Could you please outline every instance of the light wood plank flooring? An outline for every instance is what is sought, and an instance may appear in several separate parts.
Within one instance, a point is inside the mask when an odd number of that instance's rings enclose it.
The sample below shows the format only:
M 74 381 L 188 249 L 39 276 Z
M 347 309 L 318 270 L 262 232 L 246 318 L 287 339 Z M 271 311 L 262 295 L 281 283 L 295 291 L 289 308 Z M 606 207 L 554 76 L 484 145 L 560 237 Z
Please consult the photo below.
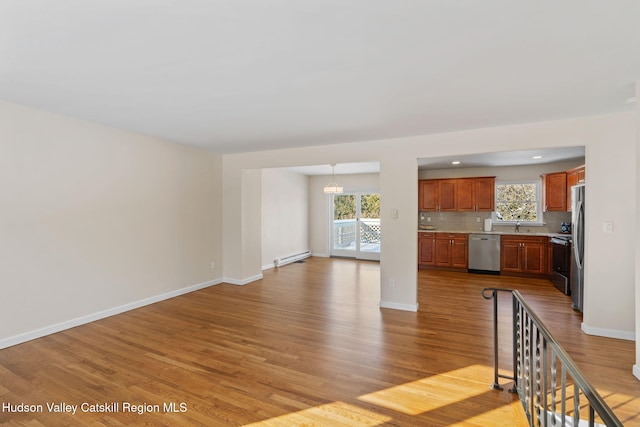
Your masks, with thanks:
M 480 298 L 480 289 L 486 286 L 517 287 L 627 425 L 640 425 L 640 383 L 630 374 L 634 359 L 634 343 L 587 336 L 580 331 L 580 316 L 572 311 L 566 298 L 545 281 L 430 271 L 419 272 L 420 312 L 414 313 L 379 308 L 379 264 L 337 259 L 310 258 L 306 262 L 266 271 L 263 280 L 242 287 L 222 284 L 0 351 L 0 403 L 4 405 L 42 405 L 42 412 L 0 412 L 0 424 L 36 426 L 69 425 L 117 426 L 122 425 L 290 426 L 294 425 L 501 426 L 526 425 L 520 404 L 512 394 L 489 389 L 492 380 L 491 303 Z M 50 412 L 47 403 L 78 405 L 76 414 Z

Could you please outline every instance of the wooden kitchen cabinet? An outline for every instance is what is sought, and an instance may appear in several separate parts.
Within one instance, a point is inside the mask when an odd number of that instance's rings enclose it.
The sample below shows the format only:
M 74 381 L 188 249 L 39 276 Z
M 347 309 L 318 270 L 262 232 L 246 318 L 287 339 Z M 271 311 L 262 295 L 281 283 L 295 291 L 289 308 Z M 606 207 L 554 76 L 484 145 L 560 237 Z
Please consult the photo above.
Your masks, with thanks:
M 503 235 L 501 238 L 501 273 L 515 273 L 539 275 L 546 275 L 548 268 L 547 264 L 548 238 L 544 236 L 529 236 Z
M 567 211 L 567 172 L 559 172 L 557 173 L 551 173 L 543 176 L 543 207 L 544 211 Z
M 418 232 L 418 263 L 419 267 L 429 266 L 433 266 L 437 263 L 435 261 L 436 245 L 436 233 L 430 233 Z
M 436 211 L 438 206 L 438 180 L 419 180 L 419 211 Z
M 495 177 L 481 177 L 479 178 L 463 178 L 457 179 L 457 211 L 484 212 L 489 212 L 494 211 Z
M 436 233 L 435 254 L 435 265 L 442 267 L 464 268 L 464 269 L 468 268 L 468 234 L 462 233 Z
M 448 269 L 468 269 L 468 234 L 464 233 L 432 233 L 418 232 L 418 268 L 425 268 Z
M 571 199 L 571 187 L 580 184 L 585 183 L 585 167 L 586 166 L 582 165 L 566 172 L 567 176 L 566 193 L 567 205 L 567 211 L 571 211 L 572 206 Z
M 420 211 L 456 211 L 457 207 L 457 179 L 438 179 L 436 180 L 419 180 L 419 207 Z

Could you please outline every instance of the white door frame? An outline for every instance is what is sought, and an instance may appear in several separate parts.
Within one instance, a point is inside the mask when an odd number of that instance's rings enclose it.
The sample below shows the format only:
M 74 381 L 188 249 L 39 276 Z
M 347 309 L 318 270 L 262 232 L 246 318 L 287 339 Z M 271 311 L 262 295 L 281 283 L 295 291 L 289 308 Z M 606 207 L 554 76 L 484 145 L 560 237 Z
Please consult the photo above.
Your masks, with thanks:
M 329 248 L 330 256 L 344 257 L 380 261 L 380 244 L 377 251 L 363 251 L 361 248 L 361 220 L 360 216 L 361 212 L 361 196 L 368 194 L 380 194 L 378 190 L 359 190 L 357 191 L 346 191 L 338 195 L 353 195 L 356 197 L 355 228 L 355 249 L 346 249 L 334 248 L 334 194 L 329 194 L 329 237 Z

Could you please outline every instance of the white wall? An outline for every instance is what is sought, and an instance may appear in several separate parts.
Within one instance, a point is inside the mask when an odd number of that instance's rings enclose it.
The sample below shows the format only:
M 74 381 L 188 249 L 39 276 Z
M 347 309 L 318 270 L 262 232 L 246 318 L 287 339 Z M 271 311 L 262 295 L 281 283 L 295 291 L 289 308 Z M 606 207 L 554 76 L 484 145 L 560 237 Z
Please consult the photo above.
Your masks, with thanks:
M 417 158 L 550 147 L 587 146 L 587 198 L 598 202 L 589 204 L 586 221 L 587 235 L 585 309 L 584 323 L 589 332 L 633 337 L 635 328 L 633 296 L 635 291 L 634 242 L 636 185 L 635 180 L 635 115 L 629 112 L 575 119 L 552 121 L 396 139 L 333 145 L 329 151 L 326 147 L 311 147 L 255 153 L 224 155 L 224 184 L 235 189 L 224 194 L 225 224 L 225 249 L 232 256 L 243 251 L 232 243 L 242 231 L 226 223 L 242 207 L 237 195 L 242 193 L 240 180 L 235 179 L 243 169 L 369 161 L 379 161 L 381 165 L 380 179 L 383 232 L 381 270 L 381 305 L 409 309 L 417 307 L 416 267 L 417 247 L 415 235 L 417 204 Z M 259 260 L 251 265 L 234 260 L 227 265 L 234 273 L 246 278 L 260 270 Z M 604 235 L 602 221 L 615 221 L 614 233 Z M 398 210 L 399 218 L 395 220 L 391 217 L 392 208 Z M 391 278 L 396 286 L 390 287 Z M 261 247 L 253 245 L 256 251 Z M 614 261 L 613 254 L 619 255 Z
M 215 154 L 0 101 L 0 282 L 2 286 L 0 336 L 1 347 L 76 324 L 119 307 L 181 291 L 190 286 L 211 284 L 221 277 L 222 255 L 221 237 L 222 157 Z M 212 261 L 219 263 L 217 269 L 211 270 Z
M 309 176 L 279 169 L 263 169 L 262 174 L 262 269 L 273 267 L 274 259 L 298 253 L 309 250 Z
M 636 313 L 636 362 L 634 366 L 634 373 L 636 377 L 640 379 L 640 274 L 636 273 L 635 301 Z M 636 172 L 636 186 L 635 197 L 636 203 L 635 258 L 635 271 L 640 273 L 640 174 Z M 636 170 L 640 169 L 640 103 L 636 100 L 635 115 L 636 132 L 635 139 L 637 149 L 635 162 Z M 640 100 L 640 80 L 636 84 L 636 99 Z
M 635 127 L 600 129 L 598 137 L 607 142 L 587 145 L 585 179 L 587 183 L 585 199 L 585 285 L 583 329 L 593 334 L 631 339 L 635 339 L 635 322 L 632 315 L 636 309 L 632 291 L 628 284 L 635 281 L 634 256 L 635 248 L 636 184 L 636 166 Z M 613 233 L 604 232 L 603 222 L 613 222 Z M 630 141 L 625 144 L 618 141 Z
M 329 257 L 330 253 L 330 224 L 332 212 L 330 210 L 330 196 L 323 193 L 323 188 L 331 180 L 331 176 L 311 176 L 309 184 L 310 216 L 309 225 L 310 245 L 313 256 Z M 379 181 L 379 174 L 354 174 L 352 175 L 336 175 L 336 180 L 339 185 L 344 187 L 344 192 L 374 191 L 379 191 L 380 186 Z

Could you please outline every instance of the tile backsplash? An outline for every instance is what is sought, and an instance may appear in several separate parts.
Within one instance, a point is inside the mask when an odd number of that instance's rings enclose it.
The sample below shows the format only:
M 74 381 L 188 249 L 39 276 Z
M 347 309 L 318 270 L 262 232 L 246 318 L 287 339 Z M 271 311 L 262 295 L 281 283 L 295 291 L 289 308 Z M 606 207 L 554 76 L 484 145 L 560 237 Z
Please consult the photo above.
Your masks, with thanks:
M 425 226 L 427 225 L 434 226 L 436 230 L 457 231 L 463 232 L 476 231 L 483 231 L 484 220 L 491 217 L 491 212 L 420 212 L 418 216 L 418 226 Z M 571 212 L 545 212 L 543 215 L 544 226 L 532 226 L 522 225 L 521 230 L 531 229 L 532 232 L 553 233 L 559 233 L 562 222 L 571 222 Z M 513 225 L 500 226 L 493 223 L 493 231 L 513 231 L 514 227 Z M 427 221 L 429 217 L 432 221 Z

